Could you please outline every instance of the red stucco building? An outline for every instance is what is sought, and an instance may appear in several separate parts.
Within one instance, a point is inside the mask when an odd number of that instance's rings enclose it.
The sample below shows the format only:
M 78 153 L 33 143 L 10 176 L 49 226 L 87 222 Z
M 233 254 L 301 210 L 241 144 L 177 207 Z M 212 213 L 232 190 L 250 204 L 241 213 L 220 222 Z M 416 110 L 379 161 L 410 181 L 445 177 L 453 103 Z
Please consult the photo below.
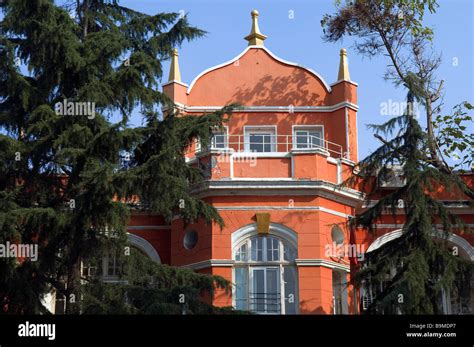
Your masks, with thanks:
M 158 262 L 223 276 L 235 284 L 232 296 L 219 291 L 212 302 L 216 305 L 229 306 L 261 313 L 306 314 L 360 313 L 371 294 L 362 293 L 347 285 L 353 265 L 350 256 L 359 256 L 398 236 L 404 220 L 402 209 L 395 219 L 390 213 L 383 217 L 376 236 L 360 230 L 351 236 L 346 224 L 347 220 L 363 208 L 360 191 L 348 188 L 336 189 L 337 185 L 347 178 L 358 159 L 357 130 L 358 105 L 357 98 L 358 85 L 350 77 L 346 51 L 341 49 L 337 79 L 335 70 L 327 74 L 334 83 L 328 83 L 317 72 L 279 58 L 264 45 L 265 38 L 258 26 L 258 12 L 252 11 L 252 31 L 246 38 L 248 45 L 236 58 L 202 72 L 189 85 L 180 80 L 177 51 L 173 57 L 169 81 L 163 85 L 164 92 L 172 98 L 183 114 L 198 116 L 206 112 L 217 110 L 230 103 L 236 102 L 244 106 L 234 113 L 224 130 L 215 133 L 211 148 L 200 148 L 198 141 L 187 156 L 190 165 L 198 165 L 206 171 L 206 184 L 194 192 L 217 209 L 226 223 L 224 228 L 199 222 L 185 227 L 177 216 L 169 225 L 159 216 L 134 212 L 128 229 L 131 243 Z M 467 199 L 440 190 L 439 197 L 456 213 L 462 216 L 469 225 L 474 226 L 474 210 L 465 203 Z M 473 236 L 452 234 L 448 241 L 459 247 L 461 256 L 474 260 Z M 447 293 L 444 299 L 446 313 L 473 312 L 472 302 L 464 305 Z M 342 256 L 334 251 L 337 245 L 346 250 Z M 466 180 L 474 181 L 473 175 L 466 175 Z M 398 182 L 386 182 L 383 188 Z

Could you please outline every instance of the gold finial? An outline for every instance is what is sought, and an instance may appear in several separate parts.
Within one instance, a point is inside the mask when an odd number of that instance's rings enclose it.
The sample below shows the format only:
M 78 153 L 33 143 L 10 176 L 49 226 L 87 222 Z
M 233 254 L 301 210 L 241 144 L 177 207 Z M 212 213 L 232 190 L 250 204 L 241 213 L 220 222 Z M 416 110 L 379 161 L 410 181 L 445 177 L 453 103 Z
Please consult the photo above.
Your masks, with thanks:
M 178 51 L 175 47 L 172 52 L 172 57 L 171 61 L 169 77 L 168 82 L 175 81 L 181 82 L 181 78 L 178 60 Z
M 253 10 L 251 13 L 252 21 L 252 28 L 250 34 L 244 38 L 250 43 L 247 45 L 251 46 L 254 45 L 258 45 L 263 46 L 263 41 L 268 37 L 261 33 L 259 28 L 258 21 L 259 12 L 257 10 Z
M 340 61 L 338 77 L 338 81 L 343 80 L 351 81 L 350 80 L 350 76 L 349 72 L 347 56 L 347 52 L 345 48 L 344 48 L 340 50 Z

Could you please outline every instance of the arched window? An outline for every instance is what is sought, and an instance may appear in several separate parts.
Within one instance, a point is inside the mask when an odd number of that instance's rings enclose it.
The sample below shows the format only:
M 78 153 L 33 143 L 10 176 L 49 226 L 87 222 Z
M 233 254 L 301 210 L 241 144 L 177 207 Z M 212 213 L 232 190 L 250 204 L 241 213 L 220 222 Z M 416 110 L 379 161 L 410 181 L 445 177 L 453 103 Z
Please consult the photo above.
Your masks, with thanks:
M 247 238 L 237 244 L 234 248 L 234 275 L 235 289 L 234 298 L 236 310 L 249 310 L 253 312 L 265 314 L 297 314 L 297 276 L 295 262 L 297 254 L 296 247 L 286 240 L 276 236 L 260 236 L 256 235 Z
M 454 279 L 452 291 L 442 287 L 438 300 L 438 307 L 443 314 L 474 314 L 474 273 L 471 273 L 471 278 Z M 453 252 L 466 260 L 474 261 L 474 249 L 467 240 L 460 236 L 452 233 L 446 233 L 441 230 L 433 230 L 432 236 L 436 242 L 439 242 L 439 247 L 447 247 L 448 251 Z M 366 310 L 376 297 L 382 292 L 385 287 L 385 281 L 372 283 L 370 282 L 364 284 L 361 289 L 361 304 L 363 310 Z M 404 230 L 400 229 L 386 233 L 374 240 L 365 253 L 370 253 L 387 243 L 402 236 Z M 397 273 L 398 269 L 395 265 L 387 276 L 392 279 Z M 378 313 L 384 313 L 380 308 Z M 398 308 L 398 313 L 402 313 Z

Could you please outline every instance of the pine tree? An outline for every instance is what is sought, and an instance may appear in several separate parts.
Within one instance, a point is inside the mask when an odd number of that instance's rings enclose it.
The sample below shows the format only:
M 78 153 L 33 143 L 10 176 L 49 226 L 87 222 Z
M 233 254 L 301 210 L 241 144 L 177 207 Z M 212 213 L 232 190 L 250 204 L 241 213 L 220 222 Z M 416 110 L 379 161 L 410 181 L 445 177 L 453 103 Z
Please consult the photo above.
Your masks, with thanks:
M 468 187 L 459 174 L 451 170 L 443 159 L 433 133 L 433 115 L 440 110 L 432 104 L 438 100 L 443 83 L 434 84 L 434 72 L 439 64 L 439 58 L 426 57 L 426 48 L 432 40 L 433 32 L 422 25 L 425 8 L 434 13 L 437 1 L 427 0 L 399 1 L 383 0 L 345 2 L 333 16 L 325 16 L 322 22 L 327 41 L 337 41 L 346 35 L 362 39 L 355 44 L 359 52 L 370 57 L 385 53 L 392 63 L 385 77 L 407 90 L 407 108 L 401 116 L 395 116 L 384 124 L 371 126 L 382 145 L 355 166 L 354 175 L 343 184 L 350 185 L 359 184 L 365 196 L 366 209 L 350 222 L 353 233 L 360 227 L 373 233 L 384 212 L 391 212 L 395 220 L 397 207 L 403 208 L 405 219 L 401 236 L 366 254 L 365 264 L 356 275 L 353 283 L 359 287 L 374 288 L 376 292 L 375 299 L 368 309 L 369 313 L 441 314 L 440 297 L 442 291 L 468 292 L 472 266 L 471 262 L 464 260 L 447 245 L 448 232 L 471 231 L 457 215 L 451 214 L 441 201 L 436 200 L 436 192 L 439 187 L 472 198 L 474 193 L 472 187 Z M 400 177 L 406 182 L 399 187 L 382 193 L 376 182 L 386 181 L 393 172 L 394 167 L 400 167 Z M 423 129 L 414 114 L 415 102 L 421 104 L 426 112 L 427 128 Z M 440 223 L 442 232 L 436 232 Z
M 83 314 L 213 314 L 236 313 L 232 308 L 217 308 L 202 300 L 205 296 L 209 297 L 213 295 L 216 288 L 229 292 L 231 288 L 229 282 L 220 276 L 213 276 L 197 273 L 189 269 L 178 268 L 157 264 L 138 251 L 133 249 L 130 256 L 122 257 L 122 272 L 116 284 L 104 283 L 97 276 L 81 289 L 84 299 L 82 306 Z
M 164 213 L 172 210 L 195 219 L 204 216 L 208 222 L 218 220 L 216 211 L 190 196 L 190 185 L 200 180 L 198 173 L 177 157 L 197 133 L 207 142 L 213 126 L 218 126 L 228 109 L 196 119 L 170 116 L 162 122 L 157 115 L 161 106 L 171 107 L 167 98 L 158 89 L 162 73 L 162 61 L 169 59 L 173 47 L 202 36 L 205 32 L 189 25 L 187 18 L 175 13 L 144 14 L 121 6 L 117 0 L 94 0 L 72 1 L 62 7 L 49 0 L 9 0 L 1 2 L 0 8 L 4 17 L 0 25 L 0 170 L 0 243 L 10 242 L 39 245 L 39 261 L 0 259 L 0 293 L 3 313 L 37 313 L 46 312 L 40 299 L 54 288 L 58 296 L 66 296 L 66 313 L 80 312 L 81 264 L 96 257 L 111 246 L 121 249 L 126 241 L 126 230 L 129 208 L 125 198 L 139 195 L 155 211 Z M 148 122 L 145 127 L 134 129 L 129 127 L 130 116 L 137 108 Z M 162 201 L 145 193 L 160 194 L 169 190 L 175 191 Z M 124 151 L 136 151 L 130 165 L 123 161 Z M 177 198 L 190 201 L 182 210 L 176 210 Z M 119 114 L 121 120 L 115 124 L 109 120 L 113 114 Z
M 434 168 L 426 159 L 427 138 L 425 133 L 412 113 L 410 105 L 403 115 L 392 119 L 384 124 L 372 127 L 377 133 L 390 134 L 397 127 L 397 135 L 357 164 L 357 173 L 345 184 L 353 184 L 360 178 L 362 191 L 366 193 L 366 203 L 377 200 L 375 204 L 367 209 L 351 221 L 353 230 L 361 227 L 370 231 L 375 231 L 375 226 L 384 212 L 391 211 L 395 219 L 397 207 L 402 206 L 406 217 L 401 236 L 366 254 L 366 263 L 355 278 L 356 285 L 375 286 L 378 293 L 368 312 L 423 314 L 442 313 L 440 298 L 443 290 L 465 291 L 469 289 L 469 281 L 460 281 L 461 276 L 469 278 L 472 265 L 469 260 L 465 260 L 458 256 L 458 252 L 448 247 L 447 238 L 449 232 L 469 230 L 462 220 L 448 211 L 441 201 L 436 200 L 435 194 L 439 186 L 443 186 L 449 191 L 462 191 L 465 185 L 459 185 L 458 181 Z M 401 167 L 400 175 L 407 184 L 382 195 L 376 182 L 387 180 L 394 167 Z M 406 104 L 413 105 L 414 97 L 409 91 Z M 436 233 L 438 223 L 444 233 Z M 379 290 L 381 284 L 383 289 Z

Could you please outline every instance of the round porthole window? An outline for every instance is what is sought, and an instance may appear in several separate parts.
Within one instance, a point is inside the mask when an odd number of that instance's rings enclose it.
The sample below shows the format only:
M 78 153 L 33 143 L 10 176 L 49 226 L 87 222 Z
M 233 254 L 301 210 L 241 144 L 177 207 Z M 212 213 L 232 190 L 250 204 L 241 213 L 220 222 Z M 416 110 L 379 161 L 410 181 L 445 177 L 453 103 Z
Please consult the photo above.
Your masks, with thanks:
M 186 232 L 183 239 L 183 243 L 184 247 L 188 250 L 193 249 L 196 245 L 198 241 L 198 234 L 195 230 L 191 230 Z

